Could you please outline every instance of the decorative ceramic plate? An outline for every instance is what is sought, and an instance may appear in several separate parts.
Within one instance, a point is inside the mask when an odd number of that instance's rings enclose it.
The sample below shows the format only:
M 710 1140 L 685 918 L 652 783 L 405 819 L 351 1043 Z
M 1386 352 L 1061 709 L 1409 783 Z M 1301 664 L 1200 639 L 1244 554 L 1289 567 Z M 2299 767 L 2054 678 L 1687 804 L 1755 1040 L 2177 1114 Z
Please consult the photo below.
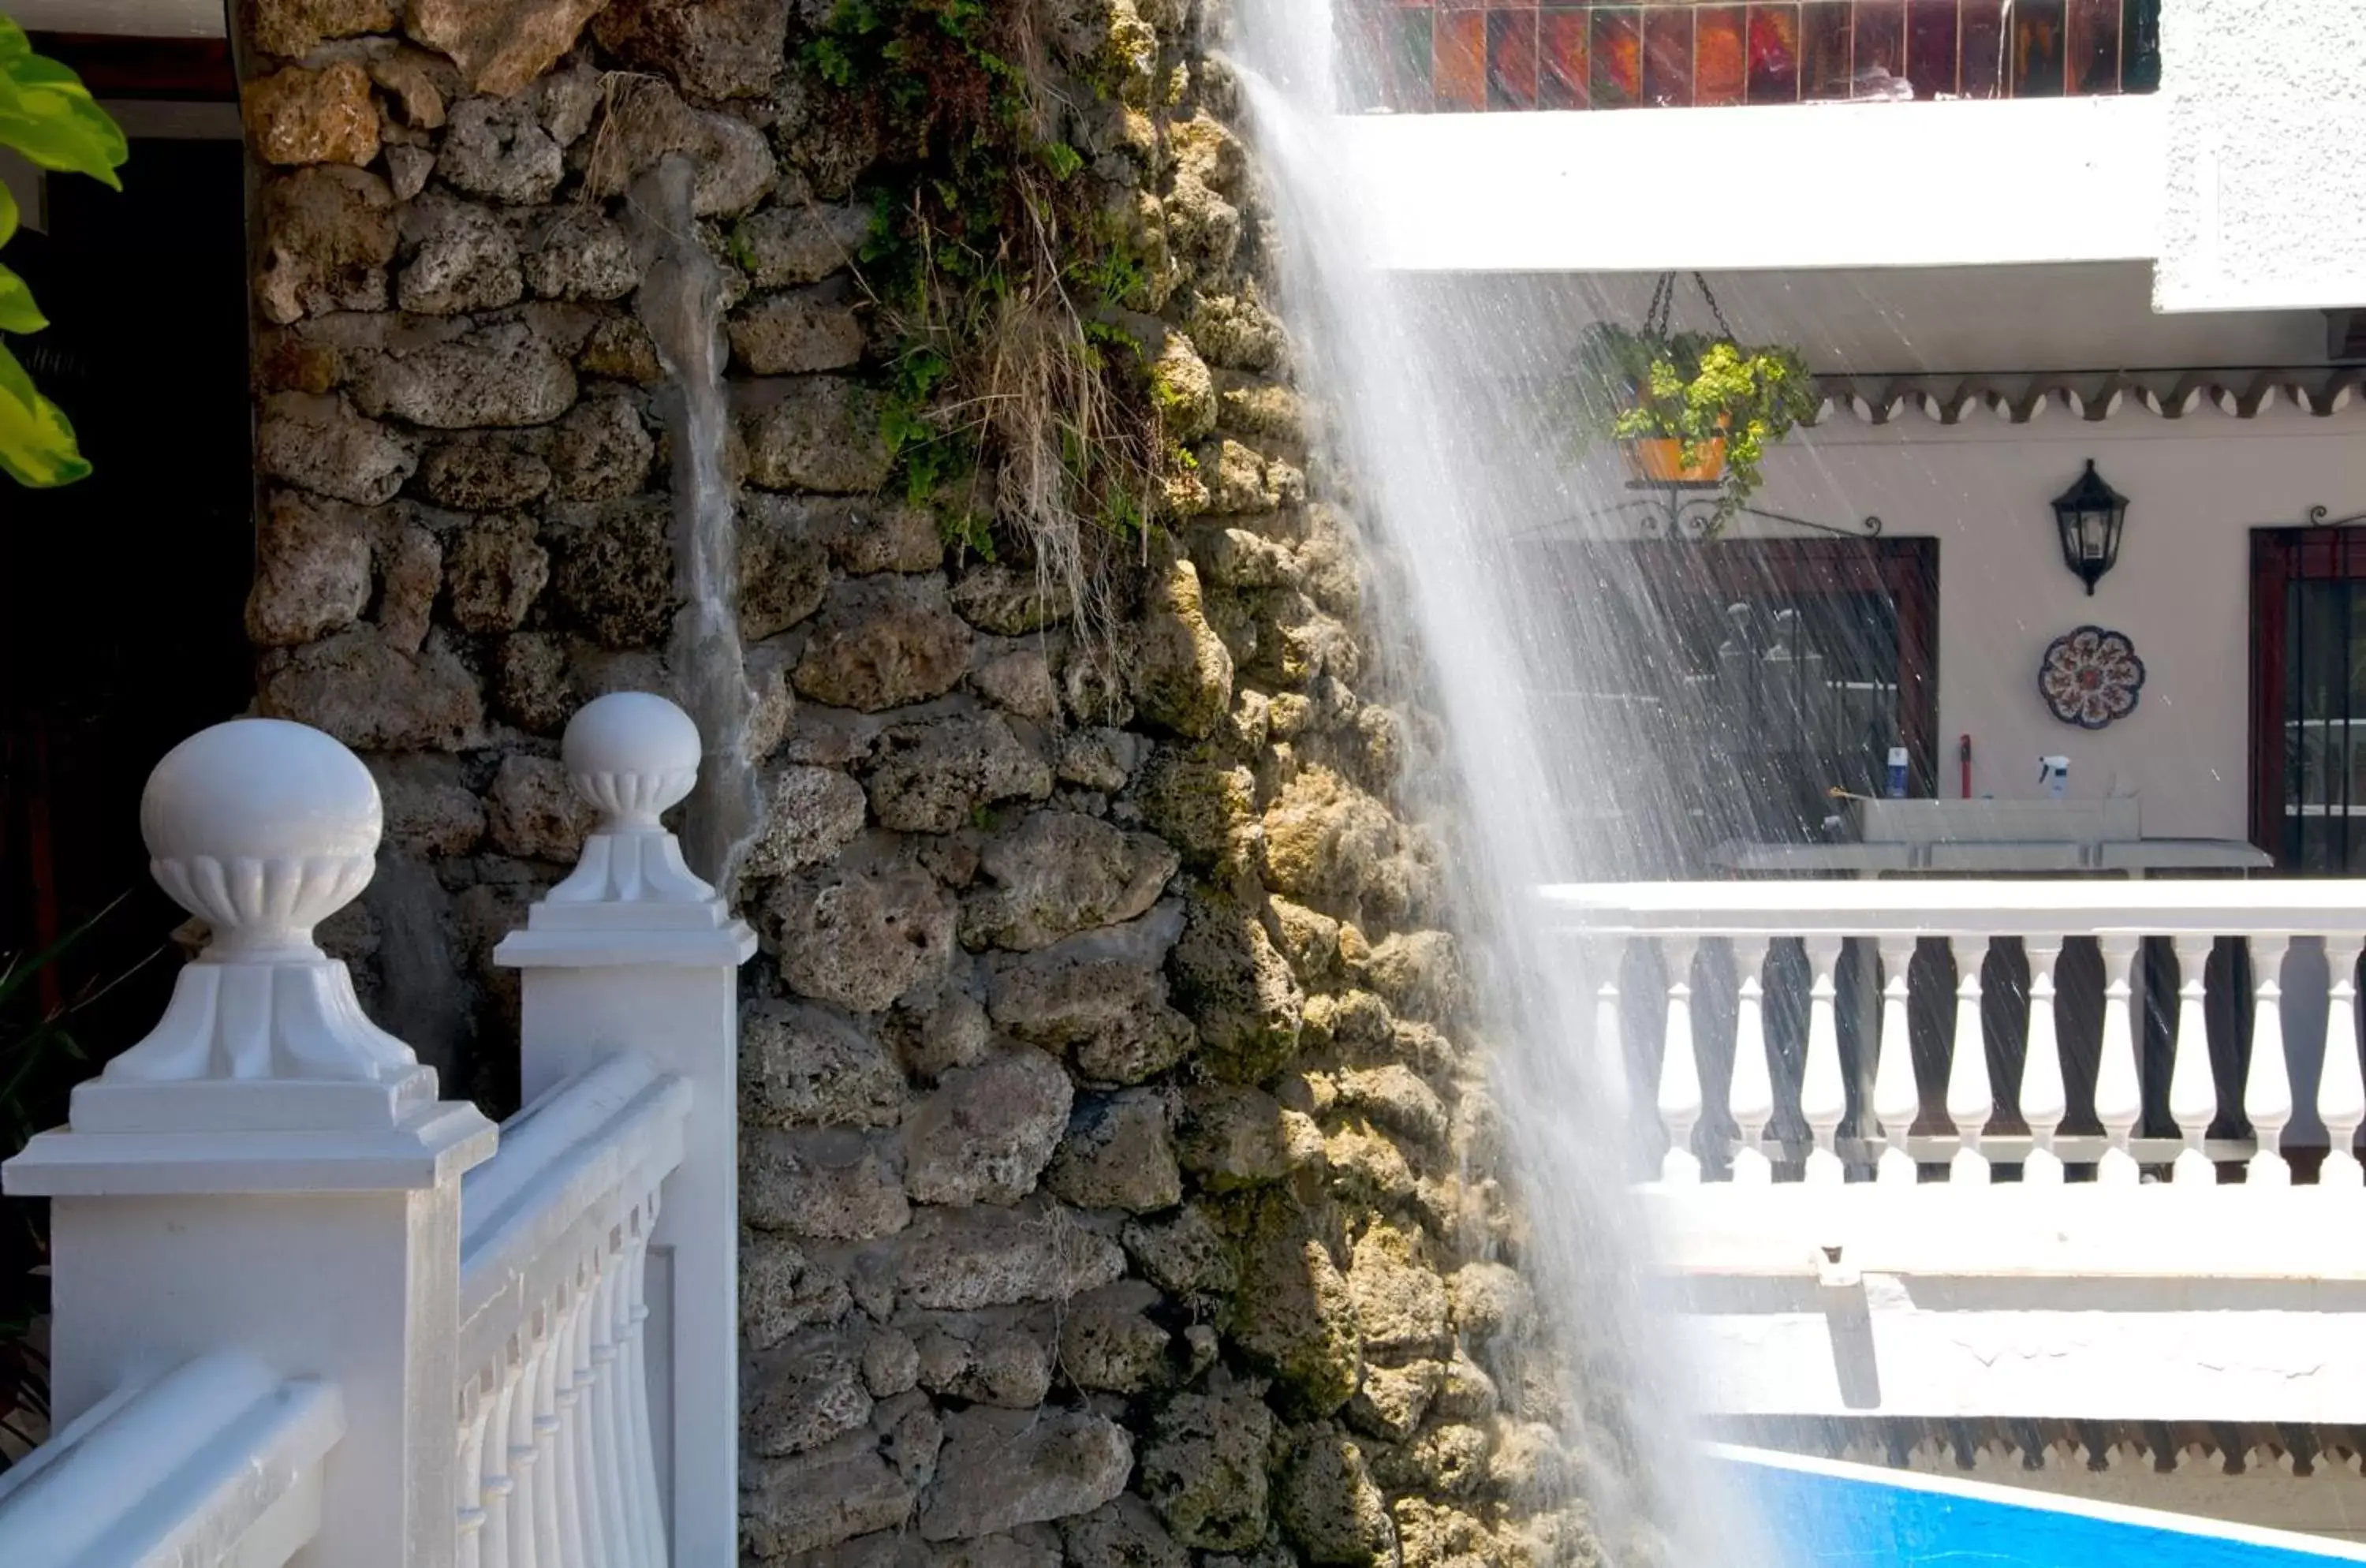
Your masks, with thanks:
M 2146 668 L 2125 634 L 2086 625 L 2058 637 L 2048 648 L 2039 671 L 2038 686 L 2056 719 L 2091 730 L 2100 730 L 2135 711 L 2146 679 Z

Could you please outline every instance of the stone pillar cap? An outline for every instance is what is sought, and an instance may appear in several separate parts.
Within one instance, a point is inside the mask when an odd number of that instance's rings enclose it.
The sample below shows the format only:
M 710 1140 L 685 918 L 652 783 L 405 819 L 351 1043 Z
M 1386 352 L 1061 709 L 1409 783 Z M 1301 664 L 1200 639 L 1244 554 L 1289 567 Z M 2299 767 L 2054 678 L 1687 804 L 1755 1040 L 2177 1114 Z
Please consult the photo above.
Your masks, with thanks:
M 623 691 L 591 701 L 571 718 L 562 739 L 562 760 L 573 788 L 602 814 L 574 871 L 529 911 L 527 931 L 510 934 L 494 952 L 495 963 L 515 967 L 608 965 L 637 963 L 736 965 L 753 952 L 753 934 L 731 915 L 713 887 L 686 867 L 678 840 L 661 822 L 661 814 L 689 796 L 704 753 L 695 722 L 675 703 L 653 694 Z

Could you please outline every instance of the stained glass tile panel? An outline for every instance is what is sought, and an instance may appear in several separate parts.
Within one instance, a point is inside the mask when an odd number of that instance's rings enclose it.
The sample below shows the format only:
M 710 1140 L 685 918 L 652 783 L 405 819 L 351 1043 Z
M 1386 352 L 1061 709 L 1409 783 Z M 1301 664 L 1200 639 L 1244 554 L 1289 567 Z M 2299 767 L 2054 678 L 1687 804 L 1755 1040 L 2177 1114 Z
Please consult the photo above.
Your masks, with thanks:
M 2123 57 L 2121 90 L 2129 93 L 2146 93 L 2158 90 L 2160 83 L 2160 0 L 2124 0 L 2123 14 Z
M 1435 15 L 1434 86 L 1436 105 L 1439 110 L 1476 110 L 1484 107 L 1486 96 L 1485 14 L 1476 10 L 1441 10 Z
M 1487 100 L 1490 110 L 1523 110 L 1537 107 L 1538 81 L 1538 13 L 1533 9 L 1494 9 L 1487 12 L 1487 39 L 1488 60 Z
M 1588 59 L 1588 12 L 1582 9 L 1544 9 L 1539 16 L 1539 107 L 1548 109 L 1582 109 L 1589 107 Z
M 2011 8 L 2011 94 L 2017 97 L 2061 96 L 2065 88 L 2065 0 L 2016 0 Z
M 1802 99 L 1834 99 L 1850 97 L 1852 71 L 1851 0 L 1807 0 L 1802 9 L 1801 93 Z
M 2069 91 L 2084 95 L 2109 95 L 2119 90 L 2122 22 L 2122 0 L 2069 0 L 2067 61 Z
M 1748 7 L 1748 101 L 1752 104 L 1795 103 L 1799 96 L 1800 66 L 1800 15 L 1797 0 L 1784 0 L 1780 3 L 1752 3 Z
M 1593 13 L 1589 39 L 1591 103 L 1595 109 L 1631 107 L 1642 102 L 1643 82 L 1641 13 L 1634 7 L 1597 7 Z
M 1696 11 L 1691 7 L 1657 6 L 1644 11 L 1643 101 L 1657 107 L 1689 107 L 1693 105 L 1693 62 Z
M 1958 89 L 1957 57 L 1960 9 L 1957 0 L 1909 0 L 1907 17 L 1907 71 L 1918 101 L 1955 95 Z
M 1746 6 L 1737 4 L 1702 6 L 1696 13 L 1694 47 L 1695 63 L 1694 101 L 1696 107 L 1730 106 L 1746 101 Z
M 1987 99 L 2000 96 L 2010 75 L 2006 69 L 2006 30 L 2004 12 L 2006 0 L 1963 0 L 1960 52 L 1960 90 L 1966 97 Z

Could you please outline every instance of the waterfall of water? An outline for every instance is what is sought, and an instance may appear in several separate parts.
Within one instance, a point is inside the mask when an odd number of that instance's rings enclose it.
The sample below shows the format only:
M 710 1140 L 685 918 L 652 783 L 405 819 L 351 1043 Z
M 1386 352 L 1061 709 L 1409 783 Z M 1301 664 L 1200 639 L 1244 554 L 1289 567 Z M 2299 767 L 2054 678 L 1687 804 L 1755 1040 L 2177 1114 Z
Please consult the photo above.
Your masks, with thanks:
M 1372 267 L 1367 218 L 1391 197 L 1383 171 L 1359 164 L 1335 111 L 1335 29 L 1322 0 L 1245 0 L 1230 48 L 1278 211 L 1283 313 L 1302 350 L 1305 385 L 1331 419 L 1325 434 L 1365 532 L 1401 568 L 1375 596 L 1378 612 L 1417 646 L 1419 702 L 1441 720 L 1446 752 L 1417 788 L 1454 840 L 1466 941 L 1477 957 L 1498 1082 L 1533 1237 L 1520 1261 L 1557 1325 L 1567 1406 L 1563 1427 L 1610 1562 L 1723 1565 L 1765 1560 L 1749 1546 L 1752 1529 L 1695 1459 L 1682 1358 L 1639 1266 L 1647 1245 L 1628 1189 L 1638 1169 L 1631 1117 L 1622 1051 L 1589 1043 L 1589 1007 L 1572 954 L 1538 928 L 1531 890 L 1540 879 L 1635 865 L 1639 857 L 1579 810 L 1605 757 L 1624 737 L 1566 728 L 1568 709 L 1543 705 L 1532 694 L 1586 671 L 1602 652 L 1583 585 L 1538 573 L 1512 547 L 1523 520 L 1568 508 L 1572 481 L 1540 432 L 1533 391 L 1565 367 L 1522 363 L 1515 345 L 1474 379 L 1466 362 L 1473 340 L 1518 344 L 1488 313 L 1507 309 L 1504 296 L 1391 276 Z

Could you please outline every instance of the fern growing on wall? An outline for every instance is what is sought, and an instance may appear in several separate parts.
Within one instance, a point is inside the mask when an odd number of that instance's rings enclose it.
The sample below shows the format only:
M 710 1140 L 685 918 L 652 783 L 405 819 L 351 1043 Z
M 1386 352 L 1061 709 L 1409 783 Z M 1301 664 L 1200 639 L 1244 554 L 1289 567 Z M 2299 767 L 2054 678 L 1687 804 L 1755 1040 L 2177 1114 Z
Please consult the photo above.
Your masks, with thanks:
M 25 31 L 12 19 L 0 17 L 0 144 L 45 171 L 83 174 L 119 190 L 117 170 L 127 159 L 125 134 L 70 68 L 35 52 Z M 0 341 L 0 468 L 25 486 L 46 487 L 71 483 L 91 471 L 65 413 L 42 394 L 5 341 Z M 22 277 L 0 265 L 0 334 L 28 334 L 48 325 Z M 21 218 L 14 195 L 0 183 L 0 245 L 14 236 Z

